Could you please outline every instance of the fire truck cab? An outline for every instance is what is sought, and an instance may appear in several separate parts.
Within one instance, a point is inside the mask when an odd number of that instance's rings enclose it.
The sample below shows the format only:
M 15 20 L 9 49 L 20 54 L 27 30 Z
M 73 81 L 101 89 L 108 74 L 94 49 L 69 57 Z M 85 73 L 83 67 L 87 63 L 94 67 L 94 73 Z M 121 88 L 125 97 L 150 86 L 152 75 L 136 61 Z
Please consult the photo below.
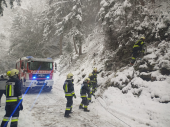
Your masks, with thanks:
M 56 71 L 57 67 L 56 63 L 51 59 L 53 58 L 35 58 L 31 56 L 26 56 L 28 57 L 23 57 L 17 60 L 16 63 L 16 69 L 20 70 L 19 71 L 19 79 L 21 80 L 22 84 L 22 90 L 31 89 L 31 90 L 40 89 L 43 87 L 43 90 L 47 91 L 51 91 L 52 87 L 54 83 L 53 77 L 53 73 Z

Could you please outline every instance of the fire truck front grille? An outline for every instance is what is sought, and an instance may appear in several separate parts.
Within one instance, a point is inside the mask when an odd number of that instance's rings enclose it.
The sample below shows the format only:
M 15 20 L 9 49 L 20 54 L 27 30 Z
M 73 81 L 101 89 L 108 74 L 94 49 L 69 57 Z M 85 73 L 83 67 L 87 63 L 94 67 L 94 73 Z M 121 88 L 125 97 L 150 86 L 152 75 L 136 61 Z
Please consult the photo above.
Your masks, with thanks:
M 46 78 L 50 75 L 48 74 L 33 74 L 33 77 L 40 78 Z

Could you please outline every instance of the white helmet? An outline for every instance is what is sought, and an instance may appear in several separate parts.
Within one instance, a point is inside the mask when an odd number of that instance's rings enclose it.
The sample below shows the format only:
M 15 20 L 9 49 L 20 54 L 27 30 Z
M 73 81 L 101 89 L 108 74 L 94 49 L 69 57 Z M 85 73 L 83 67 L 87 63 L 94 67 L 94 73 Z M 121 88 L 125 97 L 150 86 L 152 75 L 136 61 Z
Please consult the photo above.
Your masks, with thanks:
M 12 69 L 11 72 L 11 76 L 15 76 L 15 75 L 19 74 L 19 70 L 15 69 Z
M 73 78 L 73 74 L 71 73 L 70 72 L 67 76 L 67 79 L 72 79 Z

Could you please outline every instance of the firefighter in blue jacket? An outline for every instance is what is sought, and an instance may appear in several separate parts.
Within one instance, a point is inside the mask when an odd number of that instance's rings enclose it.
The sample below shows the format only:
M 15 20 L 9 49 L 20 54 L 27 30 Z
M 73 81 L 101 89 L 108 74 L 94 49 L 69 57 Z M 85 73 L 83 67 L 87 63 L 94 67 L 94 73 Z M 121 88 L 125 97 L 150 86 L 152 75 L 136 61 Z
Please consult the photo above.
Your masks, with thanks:
M 139 53 L 141 50 L 144 54 L 144 50 L 143 50 L 145 43 L 144 44 L 145 38 L 146 37 L 141 37 L 140 40 L 139 40 L 134 44 L 132 54 L 133 54 L 132 59 L 130 64 L 133 65 L 135 63 L 136 59 L 139 55 Z
M 6 113 L 1 124 L 1 127 L 7 127 L 7 124 L 9 121 L 11 117 L 11 123 L 10 127 L 17 127 L 19 115 L 19 111 L 22 110 L 23 110 L 22 101 L 21 87 L 21 83 L 18 77 L 19 71 L 17 69 L 13 69 L 12 71 L 11 69 L 10 79 L 7 81 L 6 86 L 6 108 L 5 106 Z
M 93 74 L 91 72 L 88 77 L 90 80 L 88 85 L 90 89 L 90 95 L 89 93 L 87 100 L 88 98 L 89 102 L 93 101 L 91 99 L 92 95 L 95 97 L 93 90 L 92 92 L 93 88 Z
M 67 100 L 66 108 L 64 117 L 69 118 L 67 117 L 72 117 L 68 114 L 72 113 L 73 98 L 73 95 L 75 99 L 76 97 L 76 96 L 74 92 L 73 75 L 74 74 L 70 73 L 67 75 L 67 78 L 65 82 L 64 81 L 63 89 L 65 93 L 65 97 Z
M 98 87 L 97 80 L 97 74 L 98 74 L 103 70 L 97 71 L 97 68 L 94 68 L 92 74 L 91 78 L 92 76 L 92 82 L 93 86 L 92 90 L 93 94 L 97 91 L 97 85 Z
M 88 102 L 87 95 L 89 96 L 90 94 L 90 89 L 88 85 L 88 84 L 90 80 L 89 78 L 86 78 L 81 86 L 80 93 L 82 100 L 81 105 L 80 103 L 79 109 L 84 109 L 85 112 L 89 112 L 91 110 L 88 110 L 89 100 Z M 84 104 L 84 108 L 83 106 Z

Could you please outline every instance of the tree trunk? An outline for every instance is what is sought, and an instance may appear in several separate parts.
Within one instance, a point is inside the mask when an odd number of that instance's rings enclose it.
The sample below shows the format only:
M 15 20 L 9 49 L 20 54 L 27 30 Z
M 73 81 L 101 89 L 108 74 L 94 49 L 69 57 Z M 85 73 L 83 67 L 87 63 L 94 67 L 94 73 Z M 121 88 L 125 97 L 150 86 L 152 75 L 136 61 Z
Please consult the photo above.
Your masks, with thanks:
M 152 3 L 155 4 L 155 0 L 151 0 Z
M 100 0 L 98 0 L 98 12 L 100 9 Z
M 63 32 L 60 36 L 60 55 L 63 55 L 62 50 L 63 37 Z
M 127 26 L 127 16 L 126 7 L 125 10 L 125 26 Z
M 77 55 L 78 53 L 78 51 L 77 50 L 75 40 L 73 35 L 73 38 L 74 46 L 76 53 Z
M 142 0 L 140 0 L 141 5 L 144 6 L 145 6 L 145 2 Z
M 80 45 L 79 48 L 79 56 L 82 55 L 82 45 Z

